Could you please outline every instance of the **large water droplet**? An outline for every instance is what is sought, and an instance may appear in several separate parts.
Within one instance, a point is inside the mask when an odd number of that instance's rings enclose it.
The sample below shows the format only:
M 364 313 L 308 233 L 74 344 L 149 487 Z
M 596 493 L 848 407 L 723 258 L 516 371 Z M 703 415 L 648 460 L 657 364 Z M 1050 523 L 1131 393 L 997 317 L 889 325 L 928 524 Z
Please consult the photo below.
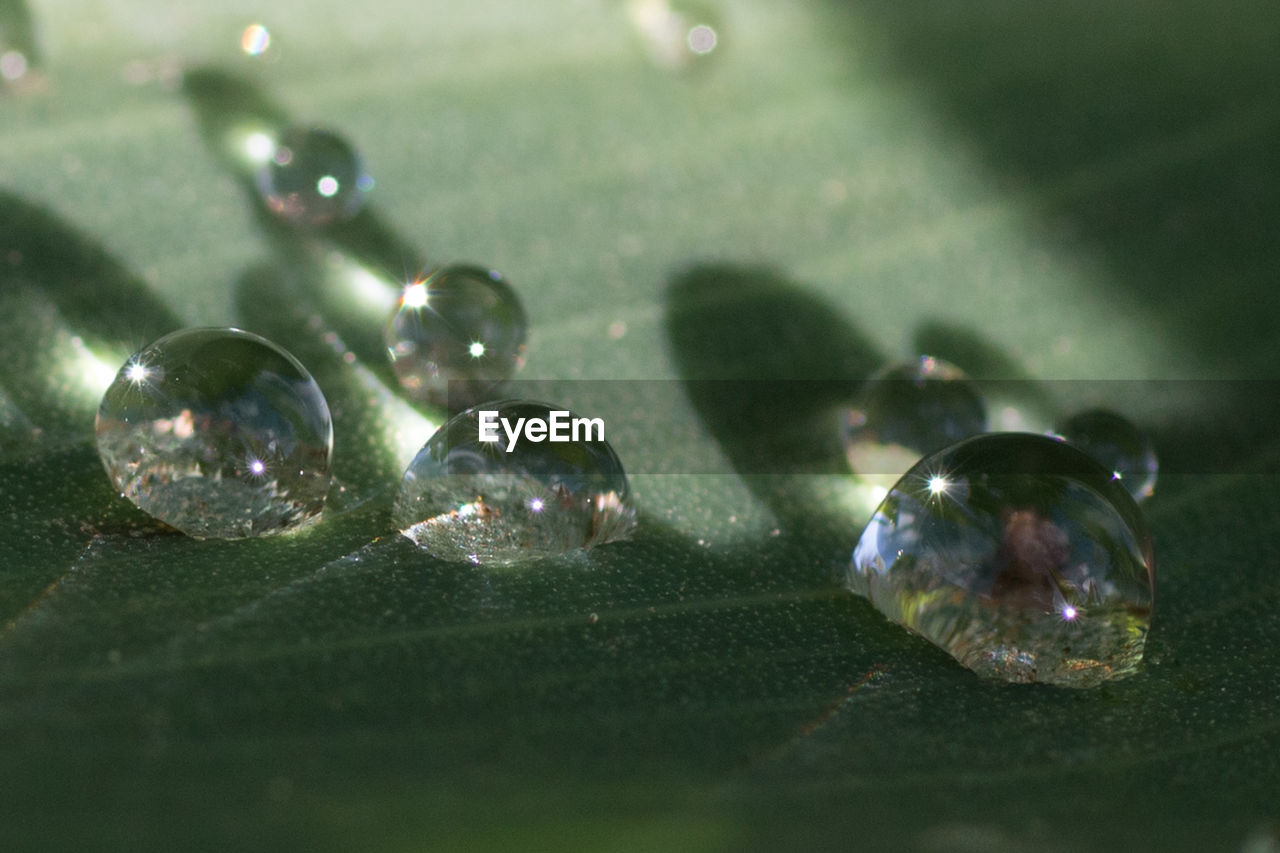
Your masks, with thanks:
M 366 173 L 361 159 L 353 147 L 339 135 L 323 129 L 296 127 L 284 131 L 274 142 L 269 158 L 258 172 L 257 185 L 265 205 L 280 218 L 295 226 L 321 227 L 348 220 L 362 208 L 373 182 Z
M 1038 435 L 1006 433 L 971 438 L 921 460 L 890 492 L 864 531 L 854 552 L 847 583 L 890 619 L 924 636 L 981 675 L 1016 682 L 1038 681 L 1084 688 L 1134 673 L 1141 660 L 1153 603 L 1154 569 L 1150 541 L 1142 514 L 1127 492 L 1095 461 L 1066 443 Z
M 1104 467 L 1111 471 L 1135 500 L 1141 501 L 1153 495 L 1158 473 L 1158 462 L 1154 447 L 1149 437 L 1134 424 L 1119 414 L 1107 410 L 1093 409 L 1073 415 L 1057 426 L 1056 433 L 1097 460 Z
M 854 405 L 844 414 L 843 435 L 846 454 L 852 470 L 868 482 L 887 489 L 926 454 L 986 431 L 986 413 L 983 401 L 977 389 L 958 367 L 939 359 L 924 356 L 918 359 L 889 366 L 868 380 Z
M 485 404 L 456 415 L 430 438 L 405 473 L 393 515 L 404 536 L 440 559 L 499 564 L 552 556 L 625 538 L 635 525 L 624 468 L 603 436 L 603 423 L 586 425 L 579 417 L 538 402 L 504 401 Z M 531 440 L 526 425 L 540 421 L 553 430 L 559 423 L 567 440 Z M 498 442 L 480 441 L 486 411 L 491 412 Z M 510 447 L 509 429 L 520 433 L 518 443 Z
M 406 391 L 415 399 L 461 408 L 481 401 L 499 384 L 507 379 L 523 365 L 527 320 L 519 299 L 498 273 L 477 266 L 453 265 L 441 268 L 424 280 L 406 287 L 386 331 L 386 341 L 395 374 Z
M 304 367 L 282 349 L 259 336 L 235 329 L 201 328 L 173 332 L 138 352 L 125 363 L 105 393 L 97 415 L 96 432 L 99 453 L 110 479 L 124 496 L 150 515 L 195 538 L 238 538 L 282 532 L 305 524 L 320 514 L 330 482 L 329 464 L 333 438 L 329 410 L 321 391 Z

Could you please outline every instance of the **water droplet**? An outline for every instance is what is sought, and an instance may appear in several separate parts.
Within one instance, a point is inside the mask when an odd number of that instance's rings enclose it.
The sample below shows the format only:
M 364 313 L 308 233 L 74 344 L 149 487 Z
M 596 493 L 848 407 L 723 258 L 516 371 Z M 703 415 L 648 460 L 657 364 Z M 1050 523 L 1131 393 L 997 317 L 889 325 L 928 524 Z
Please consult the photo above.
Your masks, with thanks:
M 440 559 L 477 563 L 513 563 L 592 547 L 627 537 L 635 525 L 625 470 L 608 442 L 588 439 L 584 431 L 571 441 L 521 441 L 511 448 L 506 427 L 518 430 L 519 419 L 549 422 L 554 408 L 540 402 L 501 401 L 470 409 L 455 416 L 432 436 L 405 471 L 393 516 L 403 535 Z M 497 412 L 499 442 L 480 442 L 481 411 Z M 562 412 L 571 424 L 576 416 Z
M 683 71 L 702 63 L 720 47 L 722 28 L 713 11 L 698 4 L 676 0 L 632 0 L 628 4 L 628 13 L 634 28 L 655 64 L 668 70 Z
M 172 332 L 129 358 L 104 394 L 97 416 L 96 434 L 99 453 L 110 479 L 123 495 L 148 514 L 195 538 L 238 538 L 276 533 L 299 527 L 320 514 L 330 482 L 329 464 L 333 438 L 328 405 L 313 378 L 292 356 L 266 339 L 237 329 L 199 328 Z
M 271 36 L 267 26 L 255 23 L 248 26 L 242 31 L 240 44 L 242 51 L 247 55 L 255 57 L 264 54 L 271 45 Z
M 0 54 L 0 76 L 10 82 L 17 81 L 26 75 L 28 68 L 28 61 L 26 55 L 16 50 L 11 50 Z
M 1094 409 L 1075 414 L 1063 422 L 1054 430 L 1058 435 L 1096 459 L 1116 477 L 1135 500 L 1143 501 L 1154 493 L 1158 470 L 1157 456 L 1150 438 L 1134 424 L 1122 416 L 1108 410 Z
M 38 76 L 32 73 L 34 68 L 39 65 L 40 57 L 36 36 L 37 27 L 27 3 L 22 0 L 6 0 L 0 3 L 0 95 L 10 88 L 15 91 L 40 87 Z
M 275 139 L 271 156 L 258 172 L 256 184 L 266 206 L 280 218 L 295 226 L 321 227 L 348 220 L 360 210 L 373 183 L 354 148 L 337 134 L 319 128 L 290 128 Z
M 474 265 L 452 265 L 439 269 L 424 280 L 406 286 L 386 331 L 386 342 L 396 377 L 404 388 L 415 399 L 461 408 L 479 402 L 523 365 L 526 334 L 526 316 L 519 299 L 498 273 Z
M 888 489 L 912 466 L 927 454 L 986 430 L 986 414 L 983 401 L 977 389 L 959 368 L 943 360 L 923 355 L 918 359 L 891 365 L 869 379 L 854 405 L 844 414 L 843 437 L 847 457 L 852 470 L 870 484 Z
M 1070 687 L 1088 687 L 1135 672 L 1143 653 L 1153 600 L 1154 570 L 1150 541 L 1140 509 L 1106 469 L 1072 446 L 1042 435 L 1003 433 L 970 438 L 919 461 L 890 492 L 865 529 L 855 549 L 848 577 L 849 586 L 892 620 L 925 637 L 983 676 L 1017 682 L 1041 681 Z

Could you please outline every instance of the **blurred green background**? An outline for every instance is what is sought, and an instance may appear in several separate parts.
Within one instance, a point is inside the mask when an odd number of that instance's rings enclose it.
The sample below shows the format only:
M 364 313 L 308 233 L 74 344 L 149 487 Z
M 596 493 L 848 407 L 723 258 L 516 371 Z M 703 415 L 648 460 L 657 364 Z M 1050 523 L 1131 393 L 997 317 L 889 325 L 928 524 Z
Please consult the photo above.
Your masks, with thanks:
M 718 48 L 686 71 L 660 67 L 622 1 L 290 3 L 31 2 L 29 36 L 21 4 L 0 0 L 0 55 L 24 51 L 32 66 L 0 88 L 0 828 L 6 849 L 556 849 L 1269 850 L 1280 848 L 1280 612 L 1274 384 L 1280 373 L 1275 225 L 1280 211 L 1280 7 L 1273 3 L 711 3 Z M 1086 692 L 986 684 L 840 589 L 839 577 L 868 510 L 842 472 L 831 386 L 768 380 L 850 379 L 925 350 L 981 376 L 1032 380 L 1050 404 L 1108 403 L 1150 427 L 1169 469 L 1148 509 L 1161 574 L 1147 663 L 1137 677 Z M 492 571 L 437 564 L 388 531 L 387 506 L 399 470 L 439 419 L 396 398 L 343 290 L 354 265 L 391 280 L 452 259 L 493 265 L 520 291 L 531 320 L 526 378 L 559 382 L 566 402 L 603 418 L 632 478 L 643 523 L 633 541 L 517 570 Z M 335 410 L 339 492 L 324 523 L 298 536 L 251 542 L 198 542 L 163 532 L 113 495 L 92 447 L 92 419 L 103 382 L 133 349 L 178 326 L 238 324 L 282 342 L 311 367 Z M 338 129 L 362 151 L 377 182 L 367 214 L 314 242 L 280 231 L 257 214 L 217 130 L 258 115 Z M 271 47 L 251 57 L 239 45 L 250 23 L 269 28 Z M 695 379 L 760 379 L 729 397 Z M 356 358 L 344 360 L 325 333 L 337 329 Z M 669 381 L 577 385 L 574 379 Z

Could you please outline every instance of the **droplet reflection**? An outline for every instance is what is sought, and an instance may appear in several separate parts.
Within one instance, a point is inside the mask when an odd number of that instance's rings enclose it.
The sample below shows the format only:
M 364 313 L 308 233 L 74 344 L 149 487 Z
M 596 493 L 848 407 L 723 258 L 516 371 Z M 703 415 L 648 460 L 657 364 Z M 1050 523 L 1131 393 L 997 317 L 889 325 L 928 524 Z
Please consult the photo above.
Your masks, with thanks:
M 97 448 L 109 477 L 119 492 L 148 514 L 196 538 L 239 538 L 277 533 L 307 524 L 321 512 L 330 483 L 329 460 L 333 439 L 329 408 L 318 386 L 304 368 L 290 355 L 262 337 L 234 329 L 203 328 L 178 331 L 156 341 L 128 360 L 102 398 L 96 421 Z
M 290 128 L 276 139 L 269 158 L 258 171 L 257 186 L 266 207 L 290 225 L 320 227 L 348 220 L 362 208 L 372 183 L 357 152 L 345 139 L 330 131 L 314 128 Z M 251 158 L 257 153 L 261 143 L 256 135 L 250 133 L 244 141 Z
M 486 403 L 455 416 L 431 437 L 404 473 L 393 517 L 404 536 L 440 559 L 478 564 L 509 564 L 592 547 L 628 537 L 635 524 L 628 483 L 621 463 L 608 442 L 588 434 L 566 441 L 521 441 L 511 448 L 505 436 L 496 444 L 479 441 L 481 410 L 492 411 L 509 426 L 538 418 L 546 423 L 554 411 L 549 405 L 527 401 Z M 576 416 L 561 411 L 570 421 Z
M 386 329 L 386 343 L 396 377 L 412 398 L 458 409 L 479 402 L 523 365 L 527 320 L 518 297 L 497 272 L 472 265 L 450 265 L 433 272 L 426 280 L 406 285 L 397 308 Z
M 1136 501 L 1142 501 L 1154 495 L 1158 472 L 1157 456 L 1150 438 L 1134 424 L 1119 414 L 1104 409 L 1092 409 L 1071 416 L 1057 426 L 1056 433 L 1097 460 L 1113 474 Z
M 846 453 L 851 469 L 867 483 L 886 489 L 894 485 L 902 474 L 927 454 L 984 431 L 987 423 L 986 410 L 978 390 L 959 368 L 940 359 L 924 356 L 914 360 L 893 364 L 877 373 L 860 389 L 856 401 L 843 415 L 842 432 Z

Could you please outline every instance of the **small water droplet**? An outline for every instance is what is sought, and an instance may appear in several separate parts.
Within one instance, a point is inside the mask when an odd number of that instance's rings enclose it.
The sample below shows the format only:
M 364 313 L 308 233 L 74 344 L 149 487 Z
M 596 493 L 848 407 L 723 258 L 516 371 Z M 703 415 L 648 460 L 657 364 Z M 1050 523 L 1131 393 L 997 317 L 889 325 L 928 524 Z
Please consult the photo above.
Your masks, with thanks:
M 406 470 L 394 511 L 394 521 L 405 536 L 436 557 L 450 561 L 503 564 L 562 554 L 624 539 L 634 527 L 635 518 L 624 468 L 605 440 L 535 441 L 521 440 L 510 448 L 507 427 L 519 430 L 520 419 L 549 422 L 554 408 L 530 400 L 487 403 L 456 415 L 430 438 Z M 499 442 L 480 442 L 481 411 L 497 412 Z M 570 422 L 577 416 L 564 412 Z
M 11 50 L 0 54 L 0 76 L 10 82 L 17 81 L 26 75 L 28 68 L 28 61 L 26 55 L 16 50 Z
M 1143 501 L 1154 493 L 1158 471 L 1158 462 L 1154 447 L 1149 437 L 1134 424 L 1119 414 L 1104 409 L 1095 409 L 1081 412 L 1066 419 L 1054 430 L 1059 436 L 1084 451 L 1113 473 L 1136 501 Z
M 702 5 L 681 0 L 632 0 L 628 4 L 628 14 L 635 30 L 654 63 L 660 67 L 674 71 L 684 71 L 702 63 L 719 49 L 723 30 L 716 13 Z
M 40 61 L 40 51 L 36 40 L 37 27 L 27 3 L 22 0 L 4 0 L 0 5 L 0 96 L 7 91 L 22 92 L 43 89 L 44 77 L 34 72 Z
M 977 389 L 959 368 L 943 360 L 923 355 L 917 359 L 891 365 L 873 376 L 861 390 L 856 403 L 843 415 L 843 441 L 851 469 L 869 484 L 888 489 L 912 466 L 926 454 L 985 431 L 987 422 L 984 403 Z
M 527 323 L 519 298 L 498 273 L 475 265 L 452 265 L 441 268 L 422 281 L 412 283 L 404 289 L 384 336 L 396 377 L 412 398 L 458 409 L 479 402 L 523 365 Z
M 256 23 L 248 26 L 242 31 L 240 43 L 241 49 L 248 56 L 256 57 L 265 53 L 271 44 L 271 36 L 267 27 L 261 24 Z
M 923 459 L 897 482 L 867 525 L 853 553 L 847 584 L 889 618 L 923 636 L 981 675 L 1014 682 L 1038 681 L 1073 687 L 1088 687 L 1135 672 L 1141 660 L 1152 607 L 1155 574 L 1150 541 L 1140 509 L 1103 467 L 1069 444 L 1039 435 L 1007 433 L 970 438 Z
M 270 156 L 257 173 L 257 187 L 266 206 L 283 220 L 294 226 L 321 227 L 351 219 L 363 206 L 372 183 L 357 152 L 344 138 L 324 129 L 295 127 L 285 131 L 276 139 L 264 136 L 272 146 Z M 250 134 L 251 141 L 259 138 Z
M 173 332 L 141 350 L 126 362 L 104 394 L 97 416 L 96 435 L 99 453 L 109 477 L 121 494 L 153 517 L 195 538 L 238 538 L 276 533 L 302 526 L 320 514 L 330 482 L 329 464 L 333 438 L 328 404 L 311 376 L 292 356 L 266 339 L 237 329 L 199 328 Z

